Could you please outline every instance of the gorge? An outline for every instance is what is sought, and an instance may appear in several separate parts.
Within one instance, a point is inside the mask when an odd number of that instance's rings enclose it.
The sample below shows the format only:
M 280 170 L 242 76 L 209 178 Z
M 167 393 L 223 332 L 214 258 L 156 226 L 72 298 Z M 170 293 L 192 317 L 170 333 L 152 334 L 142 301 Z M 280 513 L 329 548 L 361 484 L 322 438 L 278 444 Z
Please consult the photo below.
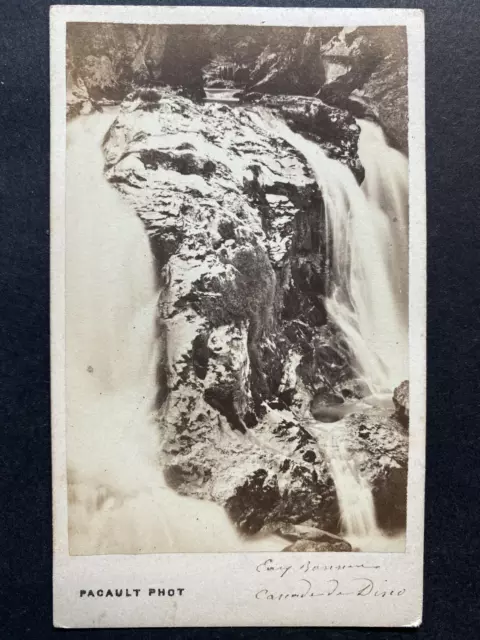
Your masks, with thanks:
M 104 60 L 89 78 L 72 55 L 70 71 L 77 95 L 67 128 L 67 384 L 70 547 L 72 554 L 192 551 L 297 551 L 402 550 L 405 527 L 408 448 L 408 249 L 408 159 L 388 128 L 384 134 L 371 106 L 360 114 L 343 100 L 326 102 L 319 96 L 260 91 L 252 83 L 273 48 L 271 39 L 255 56 L 249 67 L 243 51 L 241 88 L 218 87 L 218 100 L 206 84 L 234 79 L 236 70 L 226 72 L 224 61 L 200 60 L 205 72 L 201 85 L 190 64 L 184 86 L 129 78 L 126 94 L 112 99 L 111 87 L 119 82 L 114 67 Z M 152 48 L 169 42 L 144 35 L 135 65 L 151 46 L 144 67 L 152 75 Z M 111 68 L 110 83 L 101 93 L 97 83 L 108 63 Z M 321 46 L 334 47 L 330 31 Z

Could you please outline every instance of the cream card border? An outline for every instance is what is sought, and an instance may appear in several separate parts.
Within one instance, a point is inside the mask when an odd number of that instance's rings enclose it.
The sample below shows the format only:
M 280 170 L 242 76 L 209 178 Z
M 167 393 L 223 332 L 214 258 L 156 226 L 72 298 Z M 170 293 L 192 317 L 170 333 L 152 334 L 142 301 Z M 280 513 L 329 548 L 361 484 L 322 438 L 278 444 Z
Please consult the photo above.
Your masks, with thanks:
M 53 6 L 51 12 L 51 328 L 54 554 L 54 625 L 61 627 L 233 626 L 414 626 L 420 625 L 422 611 L 425 438 L 426 219 L 424 87 L 424 19 L 421 10 L 361 9 L 301 9 L 263 8 Z M 116 556 L 72 557 L 68 555 L 65 424 L 65 129 L 66 96 L 65 75 L 66 24 L 71 21 L 184 24 L 234 24 L 292 26 L 348 26 L 407 25 L 409 52 L 410 258 L 410 439 L 406 553 L 309 554 L 263 553 L 126 555 Z M 257 594 L 265 587 L 276 593 L 294 591 L 302 575 L 297 568 L 307 561 L 319 565 L 379 565 L 374 575 L 376 587 L 396 591 L 406 590 L 401 597 L 332 596 L 270 601 L 258 598 Z M 141 589 L 139 597 L 108 599 L 79 597 L 80 589 L 118 588 Z M 314 574 L 311 581 L 325 585 L 325 579 L 343 581 L 368 574 L 366 569 L 333 569 Z M 283 578 L 257 569 L 267 560 L 296 567 Z M 149 588 L 184 589 L 182 596 L 147 596 Z

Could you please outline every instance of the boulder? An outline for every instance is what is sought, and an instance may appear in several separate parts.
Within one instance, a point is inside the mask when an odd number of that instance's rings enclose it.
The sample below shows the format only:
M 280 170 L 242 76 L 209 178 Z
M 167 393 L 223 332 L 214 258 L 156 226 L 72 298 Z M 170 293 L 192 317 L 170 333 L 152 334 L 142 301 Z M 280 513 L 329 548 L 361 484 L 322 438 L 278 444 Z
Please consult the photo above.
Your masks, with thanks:
M 307 521 L 298 524 L 286 523 L 280 523 L 265 527 L 263 532 L 269 534 L 273 533 L 293 542 L 300 540 L 307 540 L 319 542 L 327 542 L 331 543 L 340 542 L 345 542 L 341 537 L 330 532 L 322 530 L 314 526 L 312 521 L 307 520 Z
M 351 552 L 353 547 L 345 540 L 333 542 L 320 542 L 309 540 L 299 540 L 283 549 L 284 552 Z
M 338 532 L 339 508 L 328 459 L 304 425 L 312 391 L 332 371 L 350 370 L 347 357 L 330 369 L 329 361 L 341 356 L 328 346 L 331 333 L 319 293 L 325 285 L 325 223 L 322 196 L 310 169 L 294 148 L 277 136 L 256 104 L 233 108 L 223 104 L 194 102 L 172 88 L 135 90 L 127 98 L 105 139 L 106 178 L 127 197 L 148 229 L 161 289 L 158 306 L 158 332 L 163 356 L 158 375 L 162 389 L 159 399 L 158 422 L 163 435 L 162 462 L 167 483 L 179 493 L 219 502 L 242 533 L 253 534 L 274 523 L 297 524 L 309 519 L 318 530 Z M 355 162 L 354 132 L 349 132 L 350 152 L 349 162 Z M 338 130 L 335 135 L 340 149 L 343 144 Z

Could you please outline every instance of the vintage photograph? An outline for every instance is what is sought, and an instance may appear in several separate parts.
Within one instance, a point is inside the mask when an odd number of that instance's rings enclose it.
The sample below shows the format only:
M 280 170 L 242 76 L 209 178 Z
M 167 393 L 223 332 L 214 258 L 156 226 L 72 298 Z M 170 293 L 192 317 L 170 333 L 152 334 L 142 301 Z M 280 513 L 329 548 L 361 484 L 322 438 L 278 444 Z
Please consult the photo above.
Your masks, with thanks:
M 424 424 L 409 423 L 409 61 L 406 26 L 280 26 L 220 24 L 157 24 L 71 21 L 66 23 L 65 332 L 66 461 L 68 492 L 68 548 L 70 555 L 254 552 L 405 552 L 409 439 Z

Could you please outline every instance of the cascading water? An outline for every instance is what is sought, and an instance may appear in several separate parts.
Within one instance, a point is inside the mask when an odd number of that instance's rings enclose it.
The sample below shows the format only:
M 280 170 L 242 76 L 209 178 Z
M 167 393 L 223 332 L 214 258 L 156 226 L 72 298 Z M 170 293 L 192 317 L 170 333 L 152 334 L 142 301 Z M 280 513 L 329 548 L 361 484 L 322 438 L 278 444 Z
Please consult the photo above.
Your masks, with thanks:
M 305 158 L 313 171 L 324 198 L 327 227 L 331 239 L 330 272 L 330 295 L 326 302 L 329 315 L 342 331 L 354 356 L 358 373 L 365 381 L 373 393 L 392 389 L 407 377 L 408 347 L 408 215 L 407 192 L 408 166 L 406 158 L 399 152 L 388 146 L 380 128 L 371 122 L 360 121 L 359 155 L 367 173 L 361 188 L 351 171 L 342 162 L 329 158 L 317 144 L 292 131 L 285 123 L 262 114 L 276 133 L 295 147 Z
M 285 546 L 285 541 L 275 537 L 247 542 L 239 538 L 222 508 L 213 503 L 182 497 L 166 486 L 157 459 L 159 448 L 158 431 L 151 413 L 156 392 L 155 370 L 158 358 L 155 328 L 156 293 L 152 257 L 143 224 L 104 177 L 101 142 L 115 116 L 112 111 L 78 118 L 67 126 L 66 286 L 67 394 L 67 455 L 69 498 L 69 540 L 71 554 L 185 552 L 200 551 L 279 550 Z
M 367 177 L 363 188 L 359 186 L 352 172 L 341 162 L 329 158 L 317 144 L 290 130 L 285 123 L 275 120 L 275 128 L 279 135 L 293 145 L 305 158 L 313 171 L 324 198 L 328 233 L 331 239 L 330 272 L 330 296 L 325 302 L 331 318 L 340 328 L 350 347 L 359 376 L 363 378 L 373 393 L 392 389 L 407 377 L 408 350 L 408 331 L 406 298 L 408 282 L 404 256 L 408 242 L 407 237 L 406 188 L 408 171 L 404 157 L 381 141 L 376 125 L 363 122 L 359 152 L 361 160 L 365 161 Z M 400 184 L 397 195 L 384 180 L 382 171 L 386 172 L 388 180 Z M 384 163 L 378 151 L 379 146 L 382 150 Z M 394 164 L 395 177 L 389 168 Z
M 315 176 L 324 198 L 327 228 L 331 242 L 329 295 L 326 306 L 331 319 L 339 327 L 349 346 L 357 373 L 369 387 L 373 395 L 388 392 L 408 376 L 408 162 L 401 153 L 388 146 L 381 128 L 369 121 L 360 121 L 359 155 L 366 174 L 361 188 L 350 170 L 339 161 L 328 158 L 320 146 L 295 133 L 283 122 L 261 111 L 260 118 L 267 121 L 278 136 L 286 140 L 305 157 Z M 377 527 L 371 489 L 356 467 L 342 442 L 343 419 L 332 426 L 319 427 L 319 442 L 329 455 L 340 507 L 343 533 L 351 540 L 377 540 L 381 535 Z
M 353 461 L 348 458 L 348 453 L 343 444 L 339 443 L 336 448 L 331 454 L 331 463 L 332 473 L 336 485 L 342 518 L 342 527 L 347 536 L 356 536 L 360 538 L 378 534 L 372 493 L 368 484 L 358 471 Z
M 408 240 L 409 236 L 408 207 L 408 160 L 401 152 L 388 145 L 382 129 L 371 121 L 358 120 L 361 130 L 358 152 L 360 159 L 365 170 L 365 178 L 362 184 L 362 188 L 368 200 L 376 204 L 384 213 L 388 220 L 391 234 L 389 273 L 399 309 L 404 339 L 407 332 L 408 322 Z M 406 364 L 402 370 L 405 374 Z M 397 379 L 394 383 L 399 384 Z
M 67 437 L 70 551 L 74 554 L 197 551 L 282 550 L 286 541 L 273 536 L 248 542 L 239 537 L 222 508 L 210 502 L 181 497 L 166 486 L 157 458 L 160 446 L 158 429 L 151 414 L 157 389 L 155 370 L 159 357 L 155 331 L 156 300 L 154 268 L 148 240 L 140 220 L 104 177 L 101 142 L 116 114 L 108 112 L 78 118 L 68 125 L 67 137 L 66 300 L 67 369 Z M 253 117 L 292 144 L 305 157 L 314 172 L 324 196 L 328 229 L 332 240 L 330 296 L 326 303 L 331 319 L 340 327 L 354 356 L 358 373 L 374 393 L 394 386 L 407 376 L 407 261 L 408 227 L 406 158 L 388 146 L 379 127 L 364 121 L 358 150 L 367 175 L 361 188 L 345 165 L 327 157 L 320 147 L 290 130 L 286 124 L 260 111 Z M 370 487 L 348 456 L 342 441 L 341 421 L 318 441 L 329 455 L 341 509 L 343 533 L 366 551 L 365 541 L 379 537 Z

